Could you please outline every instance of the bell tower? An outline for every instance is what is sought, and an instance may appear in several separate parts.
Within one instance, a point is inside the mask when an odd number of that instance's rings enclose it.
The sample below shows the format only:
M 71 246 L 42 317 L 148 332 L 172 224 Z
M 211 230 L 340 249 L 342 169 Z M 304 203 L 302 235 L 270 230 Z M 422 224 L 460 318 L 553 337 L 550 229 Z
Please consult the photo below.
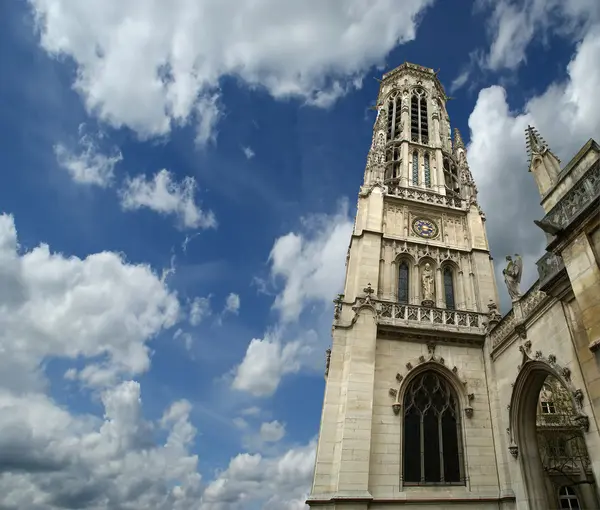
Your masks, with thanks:
M 453 138 L 446 106 L 447 96 L 434 70 L 406 62 L 383 76 L 376 106 L 377 114 L 363 182 L 359 191 L 356 218 L 348 252 L 344 293 L 336 298 L 331 349 L 328 354 L 325 394 L 312 490 L 307 503 L 313 508 L 365 510 L 369 508 L 410 509 L 412 503 L 437 509 L 446 502 L 461 501 L 475 509 L 498 508 L 503 496 L 503 472 L 499 467 L 506 450 L 497 450 L 493 437 L 499 433 L 494 421 L 493 388 L 488 389 L 489 356 L 484 355 L 486 327 L 490 317 L 497 321 L 497 290 L 485 227 L 485 216 L 477 201 L 477 187 L 469 169 L 465 145 L 457 128 Z

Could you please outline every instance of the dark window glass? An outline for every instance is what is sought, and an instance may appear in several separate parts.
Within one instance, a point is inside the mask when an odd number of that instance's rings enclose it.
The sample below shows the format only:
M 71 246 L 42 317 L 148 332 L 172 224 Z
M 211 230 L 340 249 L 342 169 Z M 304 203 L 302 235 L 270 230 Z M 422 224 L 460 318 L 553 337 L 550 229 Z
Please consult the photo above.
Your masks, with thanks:
M 388 140 L 392 139 L 393 134 L 393 130 L 394 108 L 394 103 L 393 99 L 388 101 L 387 116 L 387 138 Z
M 431 187 L 431 180 L 430 163 L 430 159 L 429 154 L 425 154 L 424 159 L 424 166 L 425 180 L 425 184 L 427 187 Z
M 421 142 L 427 145 L 428 141 L 428 128 L 427 105 L 427 101 L 425 97 L 420 97 L 420 116 L 421 138 Z
M 452 390 L 444 378 L 434 372 L 428 371 L 416 377 L 410 384 L 404 397 L 404 426 L 403 473 L 404 481 L 409 484 L 446 483 L 462 483 L 461 470 L 462 454 L 460 445 L 457 401 Z
M 418 153 L 414 151 L 413 156 L 413 162 L 412 177 L 412 181 L 413 185 L 417 185 L 419 184 L 418 159 Z
M 444 287 L 446 308 L 451 309 L 455 309 L 455 303 L 453 281 L 453 277 L 451 268 L 446 267 L 444 270 Z
M 403 261 L 399 266 L 398 285 L 398 301 L 401 303 L 408 303 L 409 295 L 409 286 L 408 267 L 407 263 Z

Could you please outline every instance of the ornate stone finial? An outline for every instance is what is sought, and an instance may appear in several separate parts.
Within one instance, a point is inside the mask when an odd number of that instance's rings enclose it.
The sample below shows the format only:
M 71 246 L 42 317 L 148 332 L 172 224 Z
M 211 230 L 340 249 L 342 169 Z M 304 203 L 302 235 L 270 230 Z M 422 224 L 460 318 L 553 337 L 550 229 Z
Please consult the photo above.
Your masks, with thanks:
M 413 367 L 411 363 L 409 362 L 406 363 L 406 367 L 408 370 L 412 370 Z
M 465 149 L 465 146 L 462 137 L 458 128 L 454 128 L 454 138 L 453 147 L 455 151 L 460 148 Z
M 533 154 L 543 154 L 548 148 L 548 147 L 545 141 L 534 127 L 528 125 L 526 132 L 526 143 L 529 160 L 531 160 Z
M 374 289 L 372 288 L 371 283 L 368 283 L 366 288 L 363 289 L 363 292 L 366 294 L 365 303 L 371 303 L 371 297 L 374 292 Z
M 435 342 L 431 341 L 430 340 L 427 344 L 428 351 L 430 356 L 433 356 L 435 352 L 436 346 Z
M 500 321 L 502 317 L 498 310 L 498 306 L 491 298 L 487 306 L 488 308 L 488 314 L 489 318 L 488 321 L 491 328 Z
M 339 319 L 341 315 L 343 299 L 344 298 L 344 294 L 338 294 L 336 298 L 333 301 L 335 305 L 334 312 L 334 319 Z
M 506 268 L 503 271 L 505 283 L 510 297 L 513 302 L 518 301 L 521 297 L 520 284 L 522 273 L 522 258 L 516 253 L 514 262 L 509 254 L 506 258 L 508 263 Z

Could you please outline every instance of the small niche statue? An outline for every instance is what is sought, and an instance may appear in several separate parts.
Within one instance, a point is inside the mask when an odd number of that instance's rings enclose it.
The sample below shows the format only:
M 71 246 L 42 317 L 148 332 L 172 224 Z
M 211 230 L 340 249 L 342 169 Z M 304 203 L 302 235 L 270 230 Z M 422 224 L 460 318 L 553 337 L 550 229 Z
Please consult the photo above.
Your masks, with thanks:
M 514 262 L 511 257 L 507 255 L 506 259 L 508 263 L 506 268 L 503 271 L 505 283 L 510 297 L 513 302 L 521 298 L 520 284 L 522 273 L 522 258 L 516 253 Z
M 422 306 L 433 306 L 434 302 L 434 277 L 432 269 L 429 263 L 426 263 L 424 267 L 422 276 L 421 280 L 422 286 Z

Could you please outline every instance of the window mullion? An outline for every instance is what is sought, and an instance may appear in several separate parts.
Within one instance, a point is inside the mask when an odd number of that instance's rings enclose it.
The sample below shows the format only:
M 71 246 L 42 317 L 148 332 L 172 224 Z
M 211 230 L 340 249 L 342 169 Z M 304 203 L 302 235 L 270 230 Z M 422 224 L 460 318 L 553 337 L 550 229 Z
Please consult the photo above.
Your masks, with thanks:
M 420 444 L 421 476 L 421 483 L 425 483 L 425 460 L 424 443 L 424 415 L 421 411 L 420 416 Z
M 443 442 L 442 423 L 442 419 L 443 413 L 438 414 L 438 434 L 439 438 L 440 460 L 440 482 L 445 482 L 444 469 L 444 451 Z

